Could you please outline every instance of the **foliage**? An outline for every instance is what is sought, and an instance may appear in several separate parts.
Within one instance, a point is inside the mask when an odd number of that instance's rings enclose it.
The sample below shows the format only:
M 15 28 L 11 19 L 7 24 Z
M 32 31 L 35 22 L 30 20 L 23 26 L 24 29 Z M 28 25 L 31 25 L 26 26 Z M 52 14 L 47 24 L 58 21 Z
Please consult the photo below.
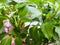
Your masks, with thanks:
M 52 0 L 54 1 L 50 0 L 18 0 L 20 1 L 14 0 L 0 0 L 0 29 L 4 28 L 3 30 L 0 30 L 1 34 L 0 32 L 0 42 L 1 40 L 0 44 L 3 45 L 11 45 L 12 39 L 13 37 L 15 40 L 14 39 L 15 45 L 20 45 L 24 44 L 29 45 L 48 45 L 50 43 L 56 43 L 56 41 L 60 42 L 60 37 L 59 39 L 60 35 L 60 32 L 59 34 L 60 30 L 60 0 Z M 5 22 L 4 21 L 8 19 L 9 21 L 5 26 L 4 24 Z M 26 21 L 27 22 L 29 22 L 31 23 L 27 26 L 25 26 Z M 39 23 L 35 24 L 32 24 L 33 21 L 37 21 Z M 10 22 L 11 25 L 8 27 L 6 26 L 9 25 Z M 7 32 L 5 29 L 6 28 L 8 28 Z M 8 34 L 8 37 L 5 38 L 5 36 L 7 36 Z M 60 43 L 56 44 L 59 45 L 59 44 Z M 24 42 L 23 40 L 24 38 Z

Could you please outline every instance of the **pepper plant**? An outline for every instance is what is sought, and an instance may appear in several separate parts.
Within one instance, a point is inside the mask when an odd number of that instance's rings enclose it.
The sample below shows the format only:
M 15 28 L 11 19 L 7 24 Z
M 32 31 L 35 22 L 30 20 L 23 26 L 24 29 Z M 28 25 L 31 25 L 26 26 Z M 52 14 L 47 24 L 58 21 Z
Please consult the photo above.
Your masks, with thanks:
M 58 0 L 18 0 L 20 1 L 16 0 L 0 0 L 0 45 L 48 45 L 52 43 L 54 43 L 54 45 L 59 45 L 60 39 L 60 1 Z

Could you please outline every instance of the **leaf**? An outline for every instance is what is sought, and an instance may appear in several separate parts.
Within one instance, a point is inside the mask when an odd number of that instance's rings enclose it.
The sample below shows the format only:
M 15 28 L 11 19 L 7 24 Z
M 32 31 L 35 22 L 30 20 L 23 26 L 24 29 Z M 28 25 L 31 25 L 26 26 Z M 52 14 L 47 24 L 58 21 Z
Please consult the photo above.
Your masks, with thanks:
M 59 36 L 55 31 L 53 34 L 53 39 L 57 41 L 58 40 L 59 42 Z
M 48 0 L 53 3 L 57 0 Z
M 29 36 L 30 36 L 30 38 L 32 38 L 32 40 L 33 40 L 35 45 L 40 45 L 41 42 L 43 37 L 43 35 L 41 31 L 39 31 L 40 29 L 37 29 L 37 26 L 35 26 L 33 27 L 29 30 Z M 38 41 L 38 42 L 37 41 Z M 37 42 L 37 43 L 36 42 Z M 36 44 L 35 43 L 36 43 Z
M 60 37 L 60 27 L 56 27 L 55 32 L 56 30 L 56 34 L 57 32 Z
M 10 30 L 10 33 L 14 36 L 16 36 L 17 35 L 14 30 Z
M 15 2 L 20 3 L 28 2 L 28 0 L 14 0 Z
M 14 30 L 10 30 L 10 32 L 12 35 L 13 36 L 20 37 L 20 33 L 19 33 Z
M 9 4 L 11 5 L 12 4 L 12 5 L 16 5 L 18 3 L 13 0 L 8 1 Z M 7 1 L 6 2 L 7 2 Z
M 0 29 L 1 29 L 3 25 L 0 21 Z
M 41 0 L 28 0 L 31 2 L 37 4 L 39 4 Z
M 3 45 L 11 45 L 12 38 L 10 37 L 7 38 L 2 40 L 0 44 Z
M 30 26 L 26 26 L 22 32 L 21 32 L 20 36 L 23 38 L 25 38 L 28 33 L 27 31 L 29 27 Z
M 41 30 L 45 36 L 45 37 L 49 39 L 52 38 L 53 34 L 53 25 L 51 23 L 47 22 L 45 23 L 41 26 L 41 29 L 43 30 Z
M 25 4 L 24 3 L 20 3 L 15 5 L 15 9 L 22 9 L 20 8 L 25 7 Z
M 7 0 L 0 0 L 0 2 L 5 2 Z
M 30 13 L 29 15 L 31 16 L 28 18 L 33 19 L 37 17 L 40 16 L 41 12 L 36 8 L 29 6 L 27 6 L 28 9 Z
M 7 16 L 1 15 L 0 16 L 0 30 L 2 28 L 3 24 L 3 20 L 7 19 Z
M 2 40 L 2 38 L 7 34 L 4 32 L 3 31 L 0 35 L 0 40 Z
M 24 17 L 28 12 L 27 7 L 24 7 L 20 9 L 18 13 L 20 16 L 20 17 Z
M 31 20 L 27 18 L 26 18 L 21 18 L 22 23 L 23 22 L 27 22 Z
M 8 18 L 8 17 L 4 15 L 0 15 L 0 20 L 2 21 Z
M 19 39 L 18 36 L 15 40 L 15 45 L 22 45 L 22 41 L 20 37 Z

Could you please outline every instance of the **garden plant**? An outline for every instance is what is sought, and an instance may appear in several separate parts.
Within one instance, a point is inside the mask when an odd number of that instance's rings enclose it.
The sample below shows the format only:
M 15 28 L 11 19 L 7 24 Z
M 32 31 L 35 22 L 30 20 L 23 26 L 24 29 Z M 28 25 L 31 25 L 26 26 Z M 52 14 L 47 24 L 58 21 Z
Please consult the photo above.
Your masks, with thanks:
M 0 45 L 60 45 L 60 0 L 0 0 Z

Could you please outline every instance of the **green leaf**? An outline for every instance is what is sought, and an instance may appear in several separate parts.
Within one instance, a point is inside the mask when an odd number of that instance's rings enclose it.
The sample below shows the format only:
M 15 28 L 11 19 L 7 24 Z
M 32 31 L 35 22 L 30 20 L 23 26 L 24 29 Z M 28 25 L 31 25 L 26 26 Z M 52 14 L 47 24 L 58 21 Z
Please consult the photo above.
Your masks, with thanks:
M 4 15 L 0 15 L 0 20 L 2 21 L 8 18 L 8 17 Z
M 33 19 L 40 16 L 41 12 L 36 8 L 29 6 L 27 6 L 28 9 L 30 13 L 29 15 L 31 16 L 28 18 Z
M 10 33 L 14 36 L 16 36 L 17 35 L 14 30 L 10 30 Z
M 0 24 L 0 29 L 1 29 L 3 25 L 1 21 Z
M 25 3 L 20 3 L 15 5 L 15 9 L 18 10 L 18 16 L 19 14 L 21 18 L 22 17 L 25 16 L 28 12 L 27 8 Z
M 25 38 L 28 33 L 27 31 L 29 27 L 30 26 L 26 26 L 24 30 L 21 32 L 20 36 L 23 38 Z
M 29 30 L 29 36 L 30 36 L 30 38 L 32 38 L 32 40 L 33 40 L 35 45 L 40 45 L 43 37 L 43 35 L 41 31 L 39 31 L 40 29 L 37 29 L 37 26 L 35 26 L 33 27 Z M 37 41 L 38 41 L 38 42 Z M 37 43 L 36 42 L 37 42 Z M 35 43 L 36 43 L 36 44 Z
M 16 4 L 15 7 L 15 9 L 20 9 L 26 6 L 24 5 L 26 4 L 21 3 L 20 4 Z
M 20 16 L 20 17 L 24 17 L 28 12 L 27 7 L 24 7 L 20 9 L 18 13 Z
M 53 3 L 57 0 L 47 0 Z
M 7 0 L 0 0 L 0 2 L 5 2 Z
M 23 22 L 27 22 L 31 20 L 27 18 L 26 18 L 21 18 L 22 23 Z
M 31 2 L 37 4 L 39 4 L 41 0 L 28 0 Z
M 10 32 L 12 35 L 13 36 L 20 37 L 20 33 L 18 33 L 18 32 L 14 30 L 10 30 Z
M 56 34 L 57 32 L 60 37 L 60 27 L 56 27 L 55 32 L 56 30 Z
M 11 45 L 12 38 L 10 37 L 7 38 L 2 40 L 0 44 L 3 45 Z
M 22 41 L 20 37 L 19 39 L 18 36 L 15 40 L 15 45 L 22 45 Z
M 20 3 L 28 2 L 28 0 L 14 0 L 15 2 Z
M 3 24 L 3 20 L 7 19 L 7 16 L 1 15 L 0 16 L 0 28 L 2 28 Z
M 5 34 L 7 33 L 3 32 L 0 34 L 0 39 L 1 41 L 3 37 L 7 35 Z
M 46 38 L 50 39 L 51 37 L 52 39 L 53 33 L 53 25 L 51 23 L 48 22 L 44 23 L 41 27 L 42 31 Z
M 53 39 L 57 41 L 58 40 L 59 42 L 59 37 L 58 33 L 54 32 L 53 35 Z

